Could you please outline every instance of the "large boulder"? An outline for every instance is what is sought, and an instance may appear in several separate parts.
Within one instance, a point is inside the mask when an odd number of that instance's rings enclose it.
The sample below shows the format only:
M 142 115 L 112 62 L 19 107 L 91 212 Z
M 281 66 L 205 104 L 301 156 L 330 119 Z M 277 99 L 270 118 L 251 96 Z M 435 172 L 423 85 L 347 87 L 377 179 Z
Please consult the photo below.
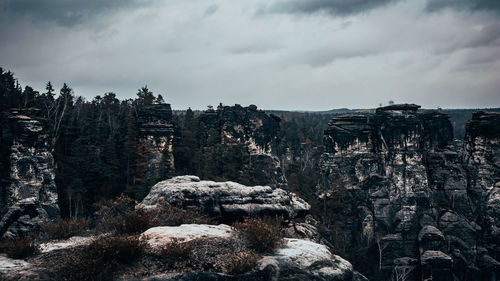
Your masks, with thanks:
M 286 238 L 284 244 L 271 255 L 263 257 L 258 264 L 257 269 L 261 271 L 273 272 L 273 279 L 277 280 L 359 280 L 360 276 L 354 272 L 351 264 L 339 256 L 332 254 L 326 246 L 305 240 Z
M 264 215 L 275 216 L 282 216 L 285 218 L 292 218 L 304 216 L 310 208 L 309 204 L 294 194 L 281 189 L 274 189 L 268 186 L 247 186 L 232 182 L 201 181 L 197 176 L 179 176 L 158 183 L 152 187 L 150 192 L 137 207 L 144 209 L 151 209 L 156 207 L 160 202 L 164 202 L 185 208 L 194 207 L 198 208 L 203 212 L 215 217 L 219 218 L 223 221 L 232 221 L 249 216 L 260 216 Z

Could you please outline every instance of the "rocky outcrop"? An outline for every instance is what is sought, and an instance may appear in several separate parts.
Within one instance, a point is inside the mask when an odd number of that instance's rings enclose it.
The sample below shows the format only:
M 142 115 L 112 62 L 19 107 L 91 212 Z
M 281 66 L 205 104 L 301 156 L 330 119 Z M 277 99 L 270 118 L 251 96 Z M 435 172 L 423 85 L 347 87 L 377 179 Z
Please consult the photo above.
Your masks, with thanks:
M 475 212 L 482 215 L 481 226 L 485 227 L 488 238 L 492 241 L 500 241 L 500 113 L 488 112 L 479 111 L 473 114 L 472 119 L 467 123 L 464 155 L 469 181 L 469 192 L 476 208 Z
M 283 174 L 278 154 L 279 135 L 280 125 L 280 118 L 272 114 L 267 114 L 253 105 L 243 107 L 237 104 L 233 106 L 226 106 L 220 105 L 216 110 L 210 109 L 201 114 L 198 118 L 208 131 L 207 138 L 214 138 L 219 140 L 221 144 L 228 146 L 236 144 L 244 144 L 248 152 L 252 159 L 249 169 L 259 169 L 271 173 L 266 183 L 273 187 L 286 187 L 286 179 Z M 253 167 L 257 165 L 263 166 L 261 167 Z
M 59 216 L 59 210 L 57 200 L 57 192 L 55 181 L 54 161 L 51 153 L 49 136 L 43 119 L 36 118 L 37 110 L 33 109 L 25 109 L 21 110 L 12 110 L 9 115 L 2 119 L 2 129 L 1 142 L 3 171 L 2 175 L 0 193 L 0 237 L 11 237 L 24 234 L 37 227 L 42 222 Z
M 309 204 L 294 194 L 281 189 L 273 189 L 268 186 L 247 186 L 232 182 L 224 182 L 202 181 L 197 176 L 179 176 L 158 183 L 152 187 L 150 192 L 137 207 L 147 209 L 156 207 L 159 202 L 165 202 L 175 206 L 180 206 L 184 208 L 194 207 L 198 208 L 203 212 L 211 216 L 220 218 L 223 221 L 232 221 L 247 216 L 277 215 L 286 218 L 293 218 L 304 215 L 310 208 Z
M 145 280 L 329 280 L 362 281 L 366 280 L 362 275 L 354 271 L 350 263 L 337 255 L 332 254 L 326 246 L 306 240 L 285 238 L 282 245 L 273 252 L 261 258 L 250 272 L 240 275 L 231 275 L 207 272 L 187 273 L 171 273 L 150 277 Z M 203 225 L 192 224 L 175 227 L 157 227 L 146 231 L 140 236 L 145 238 L 153 248 L 161 247 L 175 239 L 179 242 L 187 242 L 196 239 L 231 239 L 238 235 L 236 231 L 226 225 Z
M 139 142 L 139 157 L 143 157 L 146 164 L 144 178 L 151 183 L 155 183 L 166 178 L 168 174 L 174 169 L 173 145 L 174 131 L 172 121 L 172 112 L 170 104 L 155 104 L 140 109 L 138 114 Z
M 453 130 L 447 115 L 435 110 L 420 110 L 418 105 L 404 104 L 378 108 L 375 114 L 345 115 L 333 118 L 325 132 L 324 143 L 326 152 L 322 157 L 321 165 L 323 180 L 318 189 L 318 196 L 328 199 L 333 190 L 344 189 L 350 194 L 349 221 L 345 221 L 345 228 L 355 241 L 363 241 L 367 248 L 375 248 L 375 252 L 379 252 L 379 265 L 388 278 L 398 278 L 404 275 L 407 280 L 470 280 L 495 280 L 499 270 L 494 257 L 500 257 L 498 251 L 499 185 L 500 125 L 498 113 L 477 112 L 468 124 L 464 150 L 453 144 Z M 487 260 L 488 266 L 481 264 L 480 260 Z

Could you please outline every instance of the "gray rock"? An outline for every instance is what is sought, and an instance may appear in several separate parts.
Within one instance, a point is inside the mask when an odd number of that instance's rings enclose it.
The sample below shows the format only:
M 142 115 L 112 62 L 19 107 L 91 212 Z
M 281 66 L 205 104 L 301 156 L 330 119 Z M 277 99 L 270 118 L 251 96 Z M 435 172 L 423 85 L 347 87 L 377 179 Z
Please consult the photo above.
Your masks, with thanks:
M 6 177 L 0 180 L 0 237 L 12 237 L 25 234 L 45 221 L 59 216 L 59 209 L 57 201 L 57 190 L 54 179 L 55 177 L 54 162 L 51 152 L 50 139 L 43 119 L 36 118 L 36 109 L 25 109 L 21 110 L 12 110 L 7 119 L 1 123 L 9 126 L 4 129 L 4 137 L 2 141 L 2 153 L 8 153 L 2 161 L 2 165 L 7 166 L 7 173 L 1 173 Z
M 422 270 L 421 275 L 445 274 L 463 281 L 466 275 L 479 276 L 483 281 L 493 278 L 492 268 L 496 268 L 496 257 L 500 256 L 498 241 L 500 240 L 500 113 L 476 112 L 468 123 L 462 150 L 453 139 L 453 130 L 447 115 L 435 110 L 419 110 L 419 105 L 403 104 L 379 108 L 375 114 L 342 115 L 334 117 L 325 131 L 324 140 L 325 152 L 321 159 L 322 184 L 318 186 L 318 196 L 322 198 L 334 193 L 330 189 L 343 187 L 350 193 L 352 200 L 349 204 L 351 209 L 356 209 L 356 221 L 352 223 L 350 216 L 343 224 L 343 228 L 354 236 L 353 241 L 362 241 L 366 244 L 377 243 L 383 246 L 382 263 L 387 278 L 393 278 L 400 259 L 408 258 L 426 265 L 433 264 L 432 271 L 428 267 L 411 269 Z M 434 253 L 440 253 L 448 257 L 439 262 Z M 484 253 L 475 250 L 483 246 Z M 443 266 L 441 273 L 438 267 Z
M 232 182 L 201 181 L 197 176 L 179 176 L 158 183 L 152 187 L 150 192 L 137 207 L 147 209 L 155 208 L 158 203 L 163 200 L 166 202 L 175 206 L 181 206 L 185 208 L 192 207 L 200 208 L 203 212 L 222 219 L 224 221 L 232 221 L 247 216 L 260 216 L 265 215 L 276 216 L 282 216 L 285 218 L 293 218 L 303 216 L 309 211 L 310 205 L 302 199 L 293 194 L 281 189 L 273 189 L 268 186 L 246 186 Z

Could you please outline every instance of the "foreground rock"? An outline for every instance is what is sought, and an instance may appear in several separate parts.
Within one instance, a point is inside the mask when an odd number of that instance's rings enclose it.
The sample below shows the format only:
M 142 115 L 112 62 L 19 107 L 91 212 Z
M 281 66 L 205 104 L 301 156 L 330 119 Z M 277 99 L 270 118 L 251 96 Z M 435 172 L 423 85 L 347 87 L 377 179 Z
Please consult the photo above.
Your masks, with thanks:
M 366 280 L 363 276 L 353 270 L 352 265 L 347 261 L 331 253 L 326 246 L 306 240 L 299 239 L 285 238 L 284 242 L 274 253 L 262 257 L 250 272 L 240 275 L 232 275 L 209 272 L 183 273 L 167 273 L 146 278 L 145 280 L 340 280 Z M 171 242 L 173 238 L 184 243 L 196 239 L 235 239 L 236 232 L 226 225 L 201 225 L 191 224 L 174 227 L 157 227 L 148 230 L 141 235 L 155 248 L 163 246 Z
M 350 201 L 345 209 L 345 220 L 337 231 L 344 232 L 349 241 L 361 241 L 367 253 L 372 252 L 373 263 L 371 270 L 376 267 L 384 272 L 387 278 L 405 278 L 409 280 L 431 279 L 436 280 L 496 280 L 500 270 L 498 266 L 500 230 L 500 113 L 475 112 L 467 127 L 464 149 L 457 149 L 453 142 L 453 130 L 447 115 L 435 110 L 420 110 L 418 105 L 404 104 L 378 108 L 375 114 L 338 116 L 332 119 L 324 135 L 325 153 L 322 158 L 321 167 L 325 184 L 318 189 L 318 196 L 328 201 L 335 192 L 344 191 L 349 194 Z
M 258 264 L 258 270 L 268 272 L 272 272 L 272 279 L 279 280 L 366 280 L 363 276 L 353 271 L 352 265 L 347 261 L 340 257 L 331 253 L 326 246 L 305 240 L 286 238 L 283 246 L 277 249 L 273 255 L 265 256 Z
M 26 261 L 11 259 L 0 255 L 0 280 L 15 280 L 22 281 L 27 280 L 40 280 L 40 277 L 38 273 L 34 271 L 35 267 L 31 264 Z
M 47 220 L 58 217 L 59 211 L 57 200 L 57 191 L 54 179 L 55 175 L 54 162 L 50 149 L 50 139 L 43 119 L 35 117 L 38 111 L 34 109 L 23 109 L 21 110 L 11 110 L 10 115 L 0 118 L 2 130 L 0 149 L 0 230 L 0 238 L 6 238 L 26 234 L 41 223 Z
M 184 224 L 179 226 L 164 226 L 152 228 L 142 233 L 141 238 L 147 241 L 149 245 L 153 246 L 153 247 L 167 244 L 175 240 L 181 243 L 204 238 L 225 238 L 227 239 L 233 236 L 236 232 L 229 226 L 224 224 L 218 225 L 208 225 L 188 224 Z
M 198 208 L 203 212 L 215 217 L 219 217 L 223 221 L 232 221 L 247 216 L 260 216 L 264 215 L 277 216 L 282 216 L 285 218 L 292 218 L 304 216 L 311 206 L 303 200 L 292 193 L 287 192 L 281 189 L 273 189 L 268 186 L 247 186 L 232 182 L 224 182 L 202 181 L 196 176 L 181 176 L 160 182 L 153 186 L 150 192 L 137 207 L 146 209 L 155 208 L 157 204 L 163 201 L 176 206 L 181 206 L 184 208 L 194 207 Z

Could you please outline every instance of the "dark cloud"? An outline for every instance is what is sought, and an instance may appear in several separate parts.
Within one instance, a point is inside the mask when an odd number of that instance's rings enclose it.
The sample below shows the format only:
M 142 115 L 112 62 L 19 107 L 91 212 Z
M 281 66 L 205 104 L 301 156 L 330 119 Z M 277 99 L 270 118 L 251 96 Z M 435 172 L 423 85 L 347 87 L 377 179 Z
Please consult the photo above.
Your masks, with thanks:
M 466 46 L 467 47 L 471 47 L 492 46 L 496 46 L 500 45 L 500 22 L 493 22 L 483 27 L 480 32 L 470 39 Z
M 272 12 L 295 13 L 299 14 L 302 13 L 308 14 L 310 13 L 325 12 L 336 15 L 348 15 L 357 14 L 363 12 L 397 1 L 398 0 L 306 0 L 308 1 L 300 0 L 285 0 L 271 6 L 269 10 Z
M 334 15 L 351 15 L 364 12 L 393 3 L 403 1 L 401 0 L 306 0 L 283 0 L 270 6 L 266 10 L 269 12 L 298 14 L 310 14 L 320 12 L 325 12 Z M 433 12 L 449 8 L 459 10 L 477 11 L 482 10 L 500 13 L 500 0 L 427 0 L 426 5 L 426 11 Z
M 71 26 L 85 21 L 97 15 L 101 15 L 105 12 L 126 8 L 135 7 L 147 4 L 151 2 L 150 0 L 143 1 L 137 0 L 0 0 L 0 13 L 10 18 L 26 17 L 34 21 L 52 21 L 65 26 Z
M 219 6 L 214 4 L 212 5 L 211 5 L 205 10 L 205 14 L 206 16 L 210 16 L 216 13 L 219 8 Z
M 428 11 L 436 11 L 441 10 L 446 8 L 450 8 L 460 10 L 478 11 L 479 10 L 494 11 L 500 13 L 500 0 L 428 0 L 426 7 Z

